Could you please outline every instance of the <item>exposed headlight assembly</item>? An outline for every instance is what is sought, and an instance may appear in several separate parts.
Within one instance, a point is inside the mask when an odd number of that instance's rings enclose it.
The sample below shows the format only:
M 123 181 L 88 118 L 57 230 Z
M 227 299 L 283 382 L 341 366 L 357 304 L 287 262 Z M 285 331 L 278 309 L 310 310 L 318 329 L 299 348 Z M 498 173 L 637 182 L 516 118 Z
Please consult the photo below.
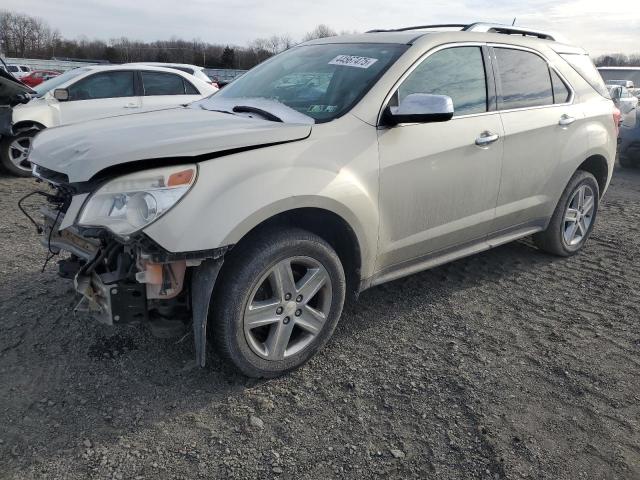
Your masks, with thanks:
M 197 165 L 182 165 L 173 167 L 153 169 L 134 173 L 117 178 L 107 183 L 93 193 L 85 205 L 79 217 L 78 224 L 84 227 L 104 227 L 120 237 L 126 237 L 140 230 L 159 218 L 171 208 L 189 191 L 197 176 Z

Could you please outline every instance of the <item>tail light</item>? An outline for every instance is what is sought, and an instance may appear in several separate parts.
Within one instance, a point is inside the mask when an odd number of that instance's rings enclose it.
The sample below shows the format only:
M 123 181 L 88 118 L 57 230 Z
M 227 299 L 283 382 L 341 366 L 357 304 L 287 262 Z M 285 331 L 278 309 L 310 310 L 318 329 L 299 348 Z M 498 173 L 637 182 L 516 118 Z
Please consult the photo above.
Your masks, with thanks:
M 613 114 L 613 118 L 616 131 L 616 137 L 619 133 L 620 127 L 622 119 L 622 115 L 620 110 L 616 107 L 614 107 Z

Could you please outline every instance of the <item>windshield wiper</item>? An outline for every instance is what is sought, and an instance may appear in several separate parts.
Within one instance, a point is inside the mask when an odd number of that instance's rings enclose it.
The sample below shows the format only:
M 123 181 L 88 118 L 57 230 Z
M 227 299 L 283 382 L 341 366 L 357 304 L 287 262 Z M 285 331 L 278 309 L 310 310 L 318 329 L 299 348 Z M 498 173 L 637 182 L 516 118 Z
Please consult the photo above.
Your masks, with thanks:
M 267 120 L 276 122 L 283 123 L 283 120 L 279 117 L 263 109 L 257 107 L 242 105 L 238 105 L 233 107 L 233 112 L 240 113 L 254 113 L 259 115 L 263 117 Z

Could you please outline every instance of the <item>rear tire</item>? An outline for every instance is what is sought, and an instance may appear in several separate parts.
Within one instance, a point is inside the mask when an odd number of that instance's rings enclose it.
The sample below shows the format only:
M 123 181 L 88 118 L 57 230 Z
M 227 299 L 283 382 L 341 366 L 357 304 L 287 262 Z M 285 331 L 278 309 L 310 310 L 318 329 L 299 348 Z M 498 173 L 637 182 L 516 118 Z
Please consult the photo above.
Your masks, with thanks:
M 578 170 L 572 177 L 564 191 L 558 203 L 546 230 L 533 236 L 534 243 L 542 250 L 560 256 L 566 257 L 574 255 L 581 250 L 589 237 L 596 221 L 599 204 L 599 186 L 594 176 L 589 172 Z
M 247 376 L 258 378 L 270 378 L 284 374 L 303 365 L 325 344 L 331 336 L 342 312 L 346 291 L 344 271 L 337 254 L 328 243 L 316 235 L 301 229 L 282 227 L 261 232 L 249 241 L 234 248 L 227 258 L 213 297 L 213 340 L 220 354 Z
M 28 129 L 30 130 L 18 131 L 14 137 L 3 137 L 0 143 L 0 163 L 5 171 L 15 176 L 24 177 L 29 177 L 32 175 L 31 166 L 27 159 L 31 146 L 33 138 L 39 131 L 38 129 Z

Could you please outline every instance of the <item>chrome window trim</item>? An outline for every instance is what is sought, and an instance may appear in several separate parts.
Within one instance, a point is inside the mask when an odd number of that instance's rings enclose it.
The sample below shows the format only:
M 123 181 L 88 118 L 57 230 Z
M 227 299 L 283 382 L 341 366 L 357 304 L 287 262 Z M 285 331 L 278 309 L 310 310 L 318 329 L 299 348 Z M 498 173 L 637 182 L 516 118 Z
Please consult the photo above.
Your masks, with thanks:
M 568 106 L 573 104 L 575 99 L 575 91 L 572 85 L 566 78 L 548 59 L 545 55 L 536 50 L 531 48 L 504 43 L 489 42 L 452 42 L 435 47 L 422 54 L 399 78 L 394 84 L 389 92 L 385 97 L 378 114 L 377 121 L 377 127 L 381 127 L 381 121 L 384 110 L 389 101 L 398 90 L 407 77 L 424 61 L 432 55 L 444 49 L 460 47 L 475 47 L 482 48 L 482 46 L 500 48 L 505 48 L 526 51 L 537 55 L 543 59 L 547 65 L 549 69 L 554 71 L 566 85 L 570 92 L 570 97 L 569 101 L 561 104 L 551 104 L 547 105 L 500 110 L 500 109 L 479 113 L 454 116 L 450 121 L 460 119 L 522 111 L 535 110 L 543 108 L 560 107 Z M 412 125 L 416 125 L 416 123 L 400 124 L 396 126 Z M 485 73 L 486 81 L 489 80 Z

